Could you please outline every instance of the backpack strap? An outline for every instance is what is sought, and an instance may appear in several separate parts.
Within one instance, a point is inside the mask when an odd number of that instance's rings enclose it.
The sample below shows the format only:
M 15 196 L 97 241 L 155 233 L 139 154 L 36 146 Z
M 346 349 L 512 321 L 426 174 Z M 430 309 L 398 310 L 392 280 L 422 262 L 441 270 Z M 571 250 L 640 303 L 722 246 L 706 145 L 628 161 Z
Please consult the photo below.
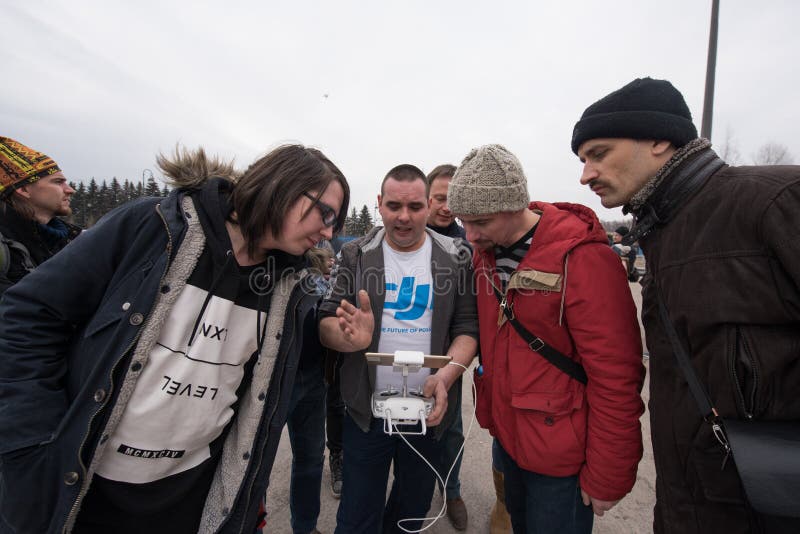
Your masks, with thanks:
M 32 272 L 36 267 L 29 251 L 25 245 L 18 241 L 7 238 L 0 232 L 0 276 L 7 276 L 11 263 L 11 250 L 15 250 L 21 254 L 22 258 L 22 265 L 27 273 Z
M 10 265 L 10 250 L 9 246 L 4 237 L 0 233 L 0 276 L 4 277 L 7 275 Z
M 581 365 L 563 354 L 529 331 L 517 320 L 511 308 L 508 304 L 506 299 L 492 283 L 495 295 L 500 303 L 500 308 L 505 317 L 515 330 L 528 345 L 530 349 L 540 355 L 551 364 L 569 376 L 585 385 L 588 380 L 585 370 Z

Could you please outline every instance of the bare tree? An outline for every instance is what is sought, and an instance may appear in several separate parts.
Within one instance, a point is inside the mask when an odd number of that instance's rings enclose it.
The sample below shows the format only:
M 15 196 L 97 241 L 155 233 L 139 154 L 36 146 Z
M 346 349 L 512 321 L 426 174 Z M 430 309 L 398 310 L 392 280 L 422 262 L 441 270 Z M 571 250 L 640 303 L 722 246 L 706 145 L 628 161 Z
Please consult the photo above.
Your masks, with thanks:
M 794 161 L 786 146 L 775 142 L 768 142 L 761 146 L 757 152 L 752 157 L 753 163 L 756 165 L 788 165 L 793 163 Z
M 722 159 L 727 163 L 731 165 L 736 165 L 739 163 L 741 155 L 738 149 L 732 129 L 727 126 L 725 135 L 725 139 L 722 144 L 718 145 L 717 151 L 721 159 Z

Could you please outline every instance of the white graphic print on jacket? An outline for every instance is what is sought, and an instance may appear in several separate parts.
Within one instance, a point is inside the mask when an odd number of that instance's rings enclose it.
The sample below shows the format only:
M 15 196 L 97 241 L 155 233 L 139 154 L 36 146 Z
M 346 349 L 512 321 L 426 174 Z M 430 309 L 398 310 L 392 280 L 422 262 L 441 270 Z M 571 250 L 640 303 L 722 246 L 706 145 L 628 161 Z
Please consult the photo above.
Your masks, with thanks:
M 162 329 L 159 339 L 150 355 L 120 422 L 110 440 L 97 471 L 104 478 L 122 482 L 145 483 L 154 481 L 194 468 L 210 457 L 209 444 L 220 435 L 234 413 L 232 406 L 237 400 L 236 391 L 242 381 L 245 364 L 257 349 L 256 332 L 257 312 L 214 295 L 207 304 L 190 348 L 189 337 L 207 296 L 206 291 L 187 284 L 179 297 Z

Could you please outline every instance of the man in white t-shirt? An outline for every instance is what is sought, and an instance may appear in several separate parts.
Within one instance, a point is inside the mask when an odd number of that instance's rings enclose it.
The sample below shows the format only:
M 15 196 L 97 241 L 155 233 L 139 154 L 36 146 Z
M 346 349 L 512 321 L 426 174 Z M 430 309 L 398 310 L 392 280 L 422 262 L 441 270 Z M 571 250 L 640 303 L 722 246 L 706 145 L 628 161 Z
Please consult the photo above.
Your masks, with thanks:
M 384 226 L 376 228 L 366 236 L 345 245 L 332 280 L 332 287 L 321 307 L 320 333 L 323 344 L 344 354 L 341 372 L 341 392 L 347 408 L 343 429 L 344 462 L 342 495 L 337 517 L 337 533 L 368 532 L 399 532 L 398 520 L 423 518 L 429 509 L 436 476 L 431 469 L 400 437 L 386 435 L 382 421 L 371 416 L 371 392 L 403 388 L 402 376 L 387 366 L 368 366 L 364 356 L 365 350 L 392 353 L 397 350 L 417 350 L 429 354 L 447 354 L 455 362 L 435 372 L 425 368 L 408 376 L 408 391 L 435 398 L 435 408 L 427 419 L 428 433 L 423 436 L 405 436 L 409 443 L 432 464 L 441 453 L 439 438 L 455 416 L 455 400 L 461 393 L 459 377 L 477 351 L 477 327 L 470 252 L 462 240 L 442 236 L 426 228 L 429 207 L 427 181 L 423 172 L 413 165 L 400 165 L 389 171 L 382 183 L 378 203 Z M 390 465 L 394 464 L 394 480 L 388 502 L 385 497 Z M 419 529 L 420 520 L 401 523 L 408 530 Z

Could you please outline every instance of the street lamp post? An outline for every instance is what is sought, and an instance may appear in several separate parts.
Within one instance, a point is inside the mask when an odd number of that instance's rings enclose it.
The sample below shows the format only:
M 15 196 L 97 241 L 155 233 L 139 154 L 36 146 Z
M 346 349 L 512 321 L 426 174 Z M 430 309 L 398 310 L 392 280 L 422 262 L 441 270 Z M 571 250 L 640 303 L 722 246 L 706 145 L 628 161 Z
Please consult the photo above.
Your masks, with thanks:
M 712 0 L 712 10 L 710 27 L 706 78 L 704 104 L 701 128 L 701 137 L 705 138 L 710 140 L 712 128 L 715 75 L 717 48 L 718 20 L 719 10 L 719 0 Z

